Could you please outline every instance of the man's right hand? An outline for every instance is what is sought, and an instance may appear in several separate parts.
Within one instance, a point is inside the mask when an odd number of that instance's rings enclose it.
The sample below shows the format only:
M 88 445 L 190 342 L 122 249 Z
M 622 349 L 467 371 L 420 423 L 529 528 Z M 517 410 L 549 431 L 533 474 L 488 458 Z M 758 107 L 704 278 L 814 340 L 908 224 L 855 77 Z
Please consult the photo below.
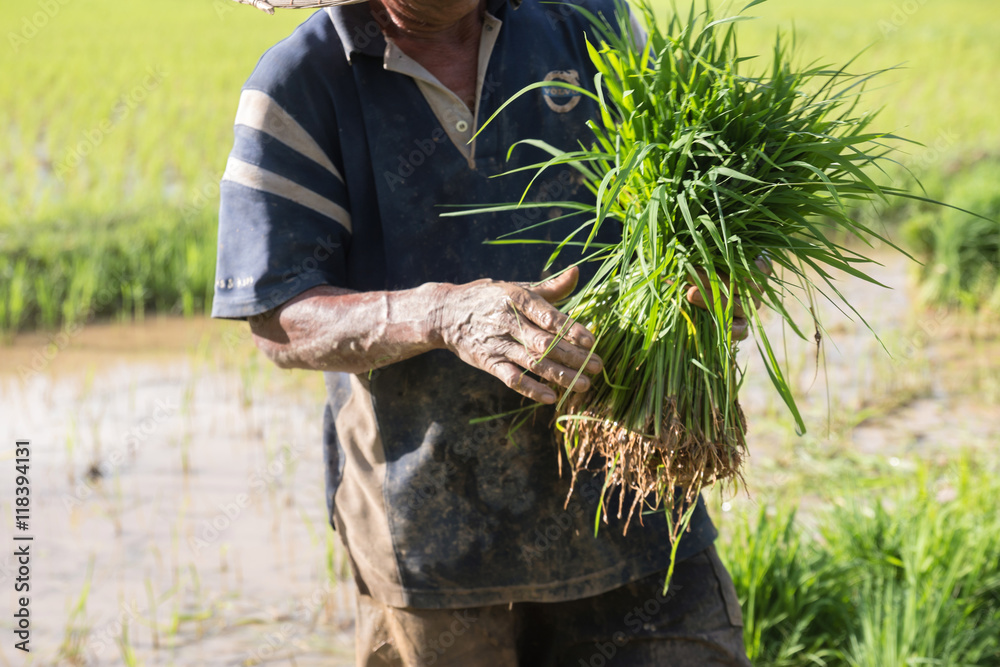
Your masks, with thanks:
M 583 374 L 573 383 L 581 368 L 589 374 L 601 371 L 602 361 L 592 351 L 594 337 L 586 328 L 570 319 L 551 304 L 569 295 L 576 285 L 580 273 L 574 268 L 535 287 L 523 284 L 485 280 L 459 285 L 440 285 L 441 295 L 435 326 L 443 345 L 469 364 L 492 374 L 512 389 L 533 400 L 543 403 L 554 403 L 558 397 L 551 388 L 528 375 L 527 371 L 567 389 L 582 392 L 590 388 L 590 380 Z

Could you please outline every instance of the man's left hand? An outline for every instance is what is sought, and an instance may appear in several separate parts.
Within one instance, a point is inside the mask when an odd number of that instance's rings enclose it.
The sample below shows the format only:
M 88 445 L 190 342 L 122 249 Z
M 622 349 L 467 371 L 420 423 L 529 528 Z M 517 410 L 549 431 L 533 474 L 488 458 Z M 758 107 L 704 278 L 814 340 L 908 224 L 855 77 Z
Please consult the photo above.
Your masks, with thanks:
M 741 300 L 738 296 L 734 304 L 732 330 L 734 340 L 745 340 L 749 335 L 749 323 Z M 686 298 L 691 304 L 704 309 L 711 309 L 706 301 L 699 286 L 693 285 L 687 289 Z M 762 255 L 755 259 L 755 265 L 766 277 L 771 275 L 773 271 L 771 261 Z M 762 287 L 758 285 L 753 285 L 753 303 L 755 311 L 761 304 Z M 701 269 L 697 269 L 698 276 L 703 286 L 707 289 L 709 283 L 708 274 Z M 724 310 L 728 304 L 728 298 L 723 294 L 721 298 L 721 305 Z M 729 277 L 724 274 L 720 274 L 720 280 L 728 283 Z

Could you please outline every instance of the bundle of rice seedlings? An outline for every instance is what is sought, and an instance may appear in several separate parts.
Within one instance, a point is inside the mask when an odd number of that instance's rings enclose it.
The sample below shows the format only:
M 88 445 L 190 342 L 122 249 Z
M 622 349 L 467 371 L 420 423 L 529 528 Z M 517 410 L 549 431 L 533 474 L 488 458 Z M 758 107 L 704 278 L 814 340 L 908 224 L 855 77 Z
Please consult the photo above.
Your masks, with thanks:
M 540 82 L 519 92 L 558 85 L 594 99 L 600 115 L 589 123 L 593 140 L 578 150 L 564 151 L 536 139 L 522 142 L 546 150 L 552 158 L 527 168 L 541 172 L 560 164 L 574 167 L 594 196 L 595 203 L 524 201 L 480 210 L 557 206 L 586 218 L 570 236 L 556 243 L 552 262 L 569 246 L 582 250 L 582 263 L 596 263 L 596 273 L 561 309 L 596 333 L 595 349 L 606 367 L 586 395 L 564 393 L 558 405 L 558 433 L 574 472 L 602 467 L 607 478 L 603 513 L 617 491 L 618 517 L 627 508 L 626 530 L 637 508 L 689 509 L 673 527 L 675 538 L 682 529 L 701 489 L 713 483 L 738 480 L 746 452 L 746 422 L 737 398 L 742 379 L 731 325 L 742 306 L 771 380 L 802 432 L 805 428 L 790 387 L 759 316 L 755 298 L 782 317 L 798 336 L 820 343 L 822 327 L 812 314 L 808 322 L 797 322 L 783 302 L 795 298 L 809 309 L 816 295 L 825 295 L 854 312 L 833 281 L 837 271 L 879 285 L 863 268 L 874 261 L 834 240 L 851 237 L 853 246 L 894 245 L 857 219 L 855 208 L 869 199 L 911 195 L 897 188 L 881 187 L 872 179 L 897 137 L 868 129 L 874 115 L 858 110 L 859 93 L 875 73 L 853 74 L 846 67 L 795 66 L 780 35 L 773 49 L 773 63 L 763 75 L 748 76 L 736 46 L 735 17 L 715 19 L 709 6 L 659 23 L 648 5 L 640 7 L 649 31 L 646 37 L 634 34 L 624 5 L 613 18 L 597 17 L 578 7 L 593 24 L 600 43 L 588 46 L 597 72 L 595 92 L 557 81 Z M 620 227 L 621 241 L 610 245 L 596 242 L 599 231 L 610 224 Z M 687 297 L 692 284 L 708 307 L 696 308 Z M 768 262 L 780 276 L 768 279 Z

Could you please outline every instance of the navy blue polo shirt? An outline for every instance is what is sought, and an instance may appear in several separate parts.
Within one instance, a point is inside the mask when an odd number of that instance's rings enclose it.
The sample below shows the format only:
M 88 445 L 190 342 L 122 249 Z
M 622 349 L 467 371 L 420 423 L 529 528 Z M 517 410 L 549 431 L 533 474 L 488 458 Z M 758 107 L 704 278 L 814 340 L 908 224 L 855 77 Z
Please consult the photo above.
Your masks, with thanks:
M 491 245 L 483 243 L 521 229 L 523 239 L 560 240 L 582 222 L 576 217 L 533 226 L 566 213 L 556 207 L 453 218 L 440 215 L 447 209 L 520 200 L 532 173 L 499 174 L 546 158 L 542 150 L 522 145 L 506 156 L 513 143 L 533 137 L 565 149 L 590 141 L 585 122 L 597 112 L 591 100 L 556 88 L 538 89 L 516 100 L 466 148 L 454 138 L 482 126 L 499 106 L 528 84 L 559 78 L 593 89 L 593 70 L 586 52 L 589 23 L 574 10 L 529 0 L 518 6 L 495 0 L 488 6 L 491 50 L 481 64 L 479 97 L 472 124 L 429 103 L 428 81 L 399 70 L 367 3 L 314 12 L 292 35 L 267 52 L 244 87 L 236 120 L 234 147 L 222 182 L 217 275 L 213 317 L 244 318 L 272 309 L 313 286 L 332 285 L 360 291 L 408 289 L 429 282 L 463 283 L 483 278 L 537 282 L 553 247 L 543 244 Z M 560 475 L 551 408 L 541 408 L 515 429 L 513 417 L 482 421 L 477 418 L 518 411 L 527 401 L 490 375 L 465 364 L 449 351 L 437 350 L 362 375 L 326 374 L 329 393 L 324 432 L 328 501 L 332 522 L 347 547 L 359 587 L 387 605 L 432 608 L 468 607 L 519 601 L 561 601 L 595 595 L 669 567 L 669 530 L 663 513 L 646 515 L 624 535 L 616 501 L 596 537 L 593 529 L 603 477 L 582 473 L 568 502 L 569 474 Z M 571 169 L 561 167 L 540 178 L 527 197 L 541 203 L 592 197 Z M 680 559 L 709 547 L 717 534 L 700 500 L 689 531 L 681 540 Z M 612 16 L 611 0 L 586 0 L 585 8 Z M 576 259 L 566 252 L 561 266 Z

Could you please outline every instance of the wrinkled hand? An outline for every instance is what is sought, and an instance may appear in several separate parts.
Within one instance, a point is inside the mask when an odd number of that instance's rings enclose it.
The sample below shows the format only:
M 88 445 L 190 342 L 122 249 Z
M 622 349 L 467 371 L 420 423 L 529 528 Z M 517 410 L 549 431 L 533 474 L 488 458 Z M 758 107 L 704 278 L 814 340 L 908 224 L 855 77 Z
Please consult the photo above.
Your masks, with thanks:
M 600 372 L 603 362 L 591 351 L 595 337 L 583 326 L 573 321 L 551 304 L 569 295 L 576 286 L 579 273 L 575 268 L 535 287 L 516 283 L 482 280 L 466 284 L 445 286 L 437 327 L 444 345 L 468 364 L 491 373 L 512 389 L 533 400 L 543 403 L 554 403 L 558 398 L 551 388 L 528 375 L 528 371 L 559 386 L 581 392 L 590 388 L 590 380 L 583 375 L 573 382 L 581 368 L 590 373 Z
M 734 340 L 745 340 L 749 335 L 749 325 L 743 305 L 738 297 L 734 305 L 732 329 Z M 686 297 L 691 304 L 704 309 L 710 308 L 697 285 L 693 285 L 687 290 Z M 756 266 L 767 276 L 771 275 L 773 271 L 771 261 L 762 255 L 755 259 Z M 753 301 L 755 310 L 759 308 L 761 304 L 762 287 L 758 285 L 753 285 Z M 696 271 L 703 285 L 708 289 L 708 275 L 701 268 Z M 725 295 L 721 295 L 721 303 L 723 310 L 727 307 L 728 299 Z M 720 273 L 720 280 L 727 282 L 728 276 Z

